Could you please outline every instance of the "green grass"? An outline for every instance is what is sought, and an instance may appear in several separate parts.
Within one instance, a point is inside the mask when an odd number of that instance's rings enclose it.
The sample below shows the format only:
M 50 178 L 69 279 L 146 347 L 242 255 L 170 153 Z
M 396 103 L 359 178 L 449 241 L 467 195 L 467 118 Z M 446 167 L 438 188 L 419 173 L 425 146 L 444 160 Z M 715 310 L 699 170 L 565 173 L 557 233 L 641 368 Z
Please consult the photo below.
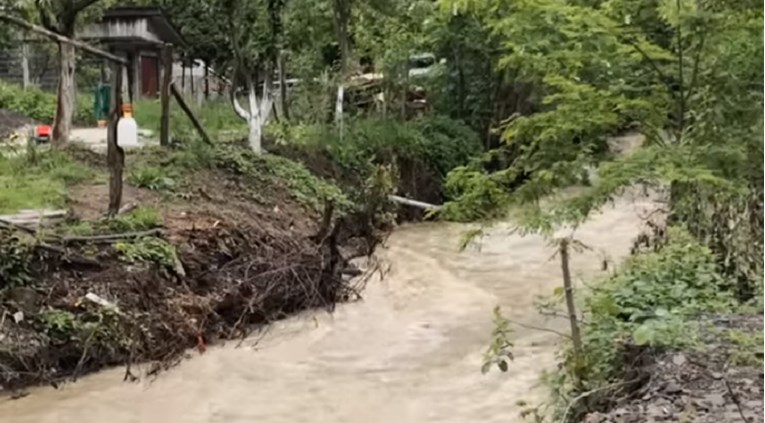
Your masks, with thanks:
M 31 160 L 25 155 L 9 157 L 0 154 L 0 213 L 14 213 L 24 209 L 41 208 L 58 208 L 66 206 L 66 186 L 97 177 L 97 173 L 85 165 L 75 162 L 64 152 L 56 150 L 43 150 L 38 152 L 35 160 Z
M 214 139 L 229 138 L 242 136 L 247 133 L 247 124 L 237 116 L 229 102 L 219 99 L 205 101 L 200 108 L 192 99 L 187 99 L 187 103 L 210 136 Z M 161 108 L 159 100 L 141 100 L 135 103 L 134 110 L 135 118 L 140 128 L 150 130 L 158 134 L 160 129 Z M 170 120 L 171 132 L 171 138 L 178 140 L 190 140 L 198 137 L 197 133 L 190 121 L 173 99 L 170 106 L 171 114 Z

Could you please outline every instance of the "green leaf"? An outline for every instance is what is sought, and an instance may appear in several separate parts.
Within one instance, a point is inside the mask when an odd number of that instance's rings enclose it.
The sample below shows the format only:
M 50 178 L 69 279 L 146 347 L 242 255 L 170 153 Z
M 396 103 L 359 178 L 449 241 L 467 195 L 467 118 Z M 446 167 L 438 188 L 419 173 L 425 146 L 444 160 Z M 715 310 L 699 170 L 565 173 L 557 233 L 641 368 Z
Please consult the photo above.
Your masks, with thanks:
M 649 345 L 653 340 L 654 332 L 654 328 L 648 324 L 644 323 L 636 328 L 633 332 L 632 336 L 635 344 L 639 346 L 645 345 Z

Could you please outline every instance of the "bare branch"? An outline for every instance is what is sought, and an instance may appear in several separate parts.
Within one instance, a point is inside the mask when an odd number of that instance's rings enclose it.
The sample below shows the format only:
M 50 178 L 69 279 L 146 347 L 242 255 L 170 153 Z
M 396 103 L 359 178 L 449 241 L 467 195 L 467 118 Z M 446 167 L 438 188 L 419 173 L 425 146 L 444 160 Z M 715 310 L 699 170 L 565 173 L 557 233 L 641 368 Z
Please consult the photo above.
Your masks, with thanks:
M 523 327 L 529 329 L 535 330 L 552 333 L 568 339 L 572 339 L 570 335 L 551 329 L 543 327 L 536 326 L 510 319 L 507 319 L 507 321 L 518 326 Z
M 236 114 L 241 118 L 247 122 L 249 122 L 250 116 L 248 112 L 241 106 L 236 96 L 236 92 L 238 83 L 239 66 L 238 61 L 235 67 L 232 75 L 230 91 L 230 97 L 232 105 Z

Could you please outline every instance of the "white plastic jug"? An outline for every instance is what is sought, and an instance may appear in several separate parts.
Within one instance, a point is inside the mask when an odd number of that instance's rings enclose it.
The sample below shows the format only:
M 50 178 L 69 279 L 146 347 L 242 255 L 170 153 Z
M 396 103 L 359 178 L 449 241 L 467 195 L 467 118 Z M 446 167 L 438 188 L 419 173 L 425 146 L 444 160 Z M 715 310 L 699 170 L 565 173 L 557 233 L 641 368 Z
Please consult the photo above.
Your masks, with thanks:
M 137 123 L 133 117 L 133 110 L 131 104 L 123 104 L 122 107 L 123 116 L 119 120 L 117 126 L 117 141 L 119 146 L 124 147 L 135 147 L 139 146 L 138 137 L 138 127 Z

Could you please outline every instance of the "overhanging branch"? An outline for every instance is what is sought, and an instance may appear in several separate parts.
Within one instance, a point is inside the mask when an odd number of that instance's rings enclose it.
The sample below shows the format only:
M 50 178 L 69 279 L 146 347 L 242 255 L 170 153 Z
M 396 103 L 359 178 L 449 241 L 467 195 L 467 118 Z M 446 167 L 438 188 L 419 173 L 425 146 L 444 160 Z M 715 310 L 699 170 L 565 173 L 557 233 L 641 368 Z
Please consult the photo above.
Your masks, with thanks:
M 4 21 L 21 27 L 45 36 L 59 42 L 69 44 L 75 47 L 86 51 L 100 57 L 123 65 L 127 65 L 128 61 L 122 58 L 99 49 L 82 42 L 78 41 L 56 33 L 44 28 L 30 23 L 24 20 L 4 13 L 0 13 L 0 21 Z

